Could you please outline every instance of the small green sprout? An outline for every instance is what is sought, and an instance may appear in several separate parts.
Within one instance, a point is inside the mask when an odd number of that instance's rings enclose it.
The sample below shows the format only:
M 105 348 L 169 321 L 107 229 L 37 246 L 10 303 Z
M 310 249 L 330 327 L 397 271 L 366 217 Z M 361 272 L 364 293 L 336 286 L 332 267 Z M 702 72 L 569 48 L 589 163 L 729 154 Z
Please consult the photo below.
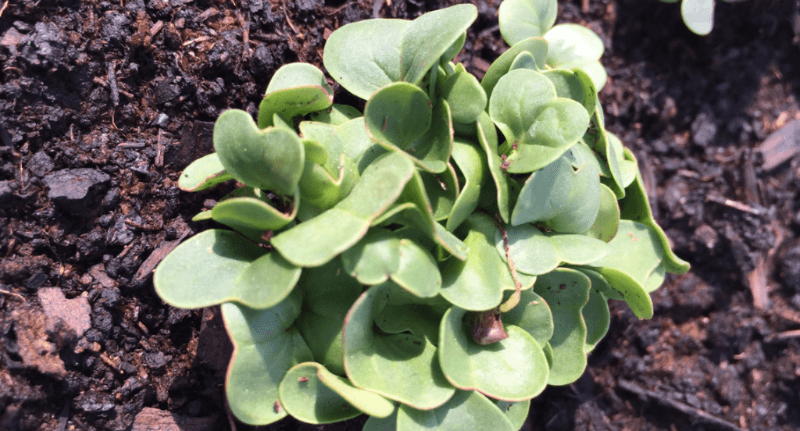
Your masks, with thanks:
M 672 253 L 663 232 L 653 219 L 635 159 L 615 136 L 606 131 L 596 92 L 606 78 L 598 60 L 603 48 L 581 26 L 553 26 L 556 1 L 508 0 L 500 8 L 500 29 L 512 47 L 496 60 L 481 81 L 453 62 L 478 11 L 471 5 L 460 5 L 425 14 L 414 20 L 375 19 L 346 25 L 331 34 L 324 51 L 325 68 L 343 88 L 366 101 L 364 111 L 333 103 L 333 92 L 320 69 L 307 64 L 287 64 L 277 71 L 268 86 L 256 121 L 242 110 L 228 110 L 217 119 L 213 137 L 215 152 L 192 163 L 180 176 L 179 187 L 197 192 L 233 179 L 241 184 L 209 211 L 200 212 L 193 220 L 212 220 L 222 226 L 201 232 L 180 245 L 161 262 L 154 275 L 155 290 L 167 304 L 186 309 L 221 304 L 225 325 L 235 347 L 226 378 L 226 393 L 231 410 L 241 421 L 254 425 L 270 424 L 289 415 L 311 424 L 333 423 L 368 414 L 365 430 L 517 430 L 523 426 L 531 400 L 548 385 L 567 385 L 580 378 L 587 365 L 587 356 L 609 330 L 609 299 L 625 301 L 638 318 L 654 315 L 650 293 L 661 285 L 667 272 L 684 273 L 690 266 Z
M 665 3 L 674 3 L 681 2 L 681 15 L 684 22 L 689 29 L 694 33 L 703 36 L 707 35 L 712 31 L 714 22 L 714 16 L 715 0 L 659 0 Z M 743 1 L 741 0 L 719 0 L 727 2 Z

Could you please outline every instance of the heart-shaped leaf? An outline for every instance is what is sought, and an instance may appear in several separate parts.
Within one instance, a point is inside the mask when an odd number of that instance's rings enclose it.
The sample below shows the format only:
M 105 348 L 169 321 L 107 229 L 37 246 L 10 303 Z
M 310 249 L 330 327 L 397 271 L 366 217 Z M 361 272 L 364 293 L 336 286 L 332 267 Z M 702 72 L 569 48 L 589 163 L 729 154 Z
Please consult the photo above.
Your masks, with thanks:
M 361 283 L 371 285 L 380 284 L 390 279 L 408 291 L 420 297 L 431 297 L 438 294 L 441 284 L 441 277 L 435 259 L 429 252 L 412 241 L 407 239 L 401 239 L 390 231 L 378 228 L 372 228 L 368 234 L 352 247 L 344 252 L 341 257 L 344 269 Z
M 571 162 L 574 176 L 571 186 L 568 201 L 560 213 L 545 222 L 553 231 L 564 233 L 581 233 L 590 229 L 598 214 L 600 205 L 600 188 L 599 167 L 590 150 L 582 144 L 574 145 L 568 154 L 572 160 Z
M 264 310 L 252 309 L 232 303 L 221 304 L 223 319 L 234 346 L 234 350 L 228 370 L 226 381 L 226 393 L 229 406 L 238 419 L 245 423 L 253 425 L 264 425 L 272 423 L 286 416 L 286 412 L 279 401 L 279 384 L 286 372 L 296 364 L 313 360 L 311 353 L 300 335 L 291 325 L 300 313 L 301 295 L 297 291 L 273 307 Z
M 556 91 L 551 81 L 541 73 L 527 69 L 514 69 L 499 80 L 492 93 L 489 103 L 489 113 L 506 138 L 509 155 L 507 159 L 509 173 L 526 173 L 538 170 L 556 160 L 582 137 L 589 123 L 589 117 L 582 105 L 573 100 L 556 97 Z
M 301 274 L 301 269 L 293 265 L 276 253 L 266 253 L 263 248 L 231 231 L 212 229 L 196 235 L 180 245 L 159 264 L 154 275 L 155 290 L 163 300 L 171 305 L 182 308 L 201 308 L 226 302 L 233 301 L 255 308 L 265 308 L 273 306 L 290 294 Z M 261 278 L 262 273 L 271 274 L 268 279 Z
M 598 261 L 611 252 L 613 247 L 602 241 L 584 235 L 566 234 L 545 234 L 535 227 L 529 224 L 525 224 L 518 226 L 505 226 L 510 255 L 518 271 L 533 275 L 548 273 L 562 263 L 577 265 L 584 265 Z M 506 257 L 503 236 L 500 232 L 496 230 L 494 237 L 496 251 L 504 261 Z
M 352 383 L 357 387 L 377 393 L 387 398 L 421 409 L 433 409 L 443 404 L 452 397 L 455 390 L 447 381 L 442 373 L 436 358 L 436 347 L 425 338 L 410 334 L 397 334 L 385 335 L 375 332 L 373 325 L 375 320 L 380 314 L 386 304 L 386 297 L 390 286 L 383 284 L 369 288 L 354 304 L 347 316 L 343 336 L 345 352 L 344 361 L 347 375 Z
M 194 161 L 182 172 L 178 182 L 178 187 L 182 190 L 191 192 L 204 190 L 210 188 L 234 178 L 226 172 L 216 153 L 211 153 Z
M 548 342 L 552 349 L 554 359 L 547 384 L 560 386 L 570 384 L 579 378 L 585 369 L 587 364 L 585 349 L 587 330 L 581 311 L 589 298 L 590 281 L 588 277 L 579 271 L 565 268 L 559 268 L 537 278 L 534 288 L 535 292 L 543 297 L 552 311 L 554 326 L 554 334 Z
M 404 81 L 413 84 L 418 84 L 432 67 L 438 64 L 439 58 L 443 56 L 455 42 L 459 40 L 468 28 L 477 17 L 477 8 L 470 4 L 461 4 L 423 14 L 411 22 L 403 33 L 401 48 L 401 63 L 402 77 Z
M 433 103 L 432 122 L 426 133 L 416 140 L 405 150 L 419 167 L 424 170 L 435 173 L 441 173 L 445 171 L 451 154 L 453 139 L 453 131 L 450 108 L 449 104 L 444 99 L 438 98 Z
M 365 235 L 372 221 L 392 204 L 401 194 L 407 182 L 414 176 L 415 170 L 413 163 L 402 154 L 392 153 L 373 163 L 364 172 L 358 182 L 348 196 L 334 207 L 314 218 L 276 236 L 272 240 L 272 245 L 288 260 L 300 266 L 320 266 L 349 248 Z
M 542 36 L 552 27 L 555 22 L 558 7 L 556 0 L 504 0 L 498 10 L 498 17 L 501 33 L 505 41 L 511 46 L 528 38 Z
M 598 97 L 597 92 L 591 79 L 583 69 L 576 68 L 572 70 L 564 70 L 558 69 L 545 71 L 543 74 L 554 84 L 558 97 L 571 99 L 579 103 L 584 106 L 588 113 L 594 113 L 598 102 Z
M 221 114 L 215 124 L 213 135 L 214 147 L 223 166 L 232 177 L 251 187 L 266 190 L 271 190 L 284 195 L 293 195 L 299 182 L 304 162 L 304 148 L 298 136 L 292 132 L 279 128 L 269 128 L 261 131 L 247 112 L 239 110 L 229 110 Z
M 549 368 L 541 347 L 530 334 L 516 326 L 506 324 L 505 329 L 509 337 L 501 341 L 487 345 L 479 345 L 472 340 L 470 322 L 462 322 L 467 311 L 453 306 L 443 317 L 440 330 L 439 359 L 442 369 L 449 382 L 461 390 L 476 390 L 487 396 L 508 401 L 520 401 L 533 398 L 544 390 L 547 383 Z
M 314 424 L 323 424 L 337 422 L 353 418 L 363 413 L 379 417 L 388 417 L 396 410 L 393 403 L 375 393 L 353 387 L 346 379 L 333 374 L 320 364 L 311 362 L 306 362 L 295 366 L 287 372 L 280 383 L 279 390 L 280 400 L 283 407 L 290 415 L 304 422 Z
M 498 153 L 498 143 L 497 132 L 494 124 L 488 114 L 484 111 L 479 118 L 479 120 L 476 124 L 478 140 L 485 153 L 490 174 L 495 184 L 497 210 L 504 222 L 508 223 L 510 219 L 511 194 L 510 189 L 510 180 L 506 175 L 502 168 L 503 162 Z
M 487 101 L 487 96 L 477 79 L 465 70 L 463 65 L 459 64 L 453 74 L 448 77 L 441 89 L 442 96 L 448 103 L 451 108 L 453 121 L 464 123 L 471 123 L 477 120 L 480 113 L 484 111 Z
M 523 40 L 512 46 L 497 59 L 492 64 L 485 74 L 481 84 L 485 91 L 487 98 L 491 97 L 494 88 L 501 77 L 508 73 L 511 67 L 521 53 L 526 52 L 532 55 L 537 66 L 537 70 L 544 70 L 546 66 L 547 47 L 547 43 L 543 38 L 536 37 Z
M 478 392 L 472 391 L 457 391 L 455 395 L 444 405 L 429 411 L 418 410 L 402 404 L 398 410 L 395 428 L 370 428 L 374 430 L 388 431 L 387 429 L 395 429 L 399 431 L 417 431 L 432 430 L 449 431 L 480 430 L 511 431 L 515 430 L 508 417 L 490 400 Z M 369 429 L 365 425 L 365 430 Z
M 333 91 L 327 83 L 324 74 L 316 67 L 307 63 L 290 63 L 283 66 L 277 70 L 269 84 L 259 108 L 258 124 L 261 129 L 276 125 L 273 115 L 277 114 L 286 122 L 296 117 L 328 108 L 333 103 Z
M 400 57 L 403 32 L 409 24 L 407 20 L 387 19 L 371 19 L 348 24 L 333 32 L 326 42 L 323 55 L 323 63 L 329 74 L 343 87 L 356 96 L 365 100 L 382 87 L 402 80 L 401 63 Z

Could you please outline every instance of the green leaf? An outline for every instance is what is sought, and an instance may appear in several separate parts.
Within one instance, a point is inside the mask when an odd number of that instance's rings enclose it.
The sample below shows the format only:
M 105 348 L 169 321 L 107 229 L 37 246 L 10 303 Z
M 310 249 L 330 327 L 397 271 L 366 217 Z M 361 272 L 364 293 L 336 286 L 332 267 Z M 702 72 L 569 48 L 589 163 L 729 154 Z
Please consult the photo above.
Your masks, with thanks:
M 543 37 L 548 43 L 548 51 L 547 64 L 553 68 L 566 69 L 581 68 L 590 76 L 597 91 L 601 90 L 605 84 L 607 77 L 606 73 L 599 61 L 604 51 L 603 43 L 599 36 L 591 30 L 578 24 L 560 24 L 549 30 Z
M 409 24 L 407 20 L 385 19 L 371 19 L 348 24 L 333 32 L 325 44 L 323 62 L 330 75 L 343 87 L 356 96 L 365 100 L 382 87 L 402 80 L 401 63 L 400 57 L 403 32 Z
M 498 19 L 502 36 L 507 43 L 512 46 L 525 39 L 544 35 L 556 22 L 557 8 L 557 0 L 504 0 L 498 10 Z
M 683 0 L 681 4 L 681 15 L 685 24 L 693 33 L 704 36 L 709 34 L 713 30 L 714 7 L 714 0 Z
M 343 271 L 339 260 L 334 260 L 320 267 L 306 269 L 300 279 L 299 285 L 302 292 L 305 310 L 298 318 L 296 324 L 298 330 L 305 340 L 313 354 L 315 359 L 337 375 L 345 375 L 343 359 L 342 331 L 345 317 L 349 309 L 362 293 L 362 287 L 358 282 Z
M 362 431 L 397 431 L 397 419 L 399 408 L 397 408 L 388 418 L 379 418 L 372 416 L 369 417 L 363 426 Z
M 191 192 L 204 190 L 210 188 L 234 178 L 226 172 L 216 153 L 211 153 L 196 160 L 186 167 L 179 178 L 178 185 L 181 190 Z
M 536 293 L 542 296 L 549 305 L 553 315 L 554 327 L 554 334 L 548 342 L 552 349 L 554 359 L 550 371 L 548 384 L 559 386 L 570 384 L 577 380 L 583 373 L 587 364 L 585 349 L 587 329 L 580 311 L 589 300 L 590 279 L 580 271 L 564 268 L 558 268 L 551 272 L 538 277 L 534 289 Z
M 616 235 L 618 231 L 620 219 L 620 211 L 616 197 L 612 191 L 602 183 L 600 186 L 599 207 L 596 219 L 590 228 L 582 234 L 607 242 L 610 242 Z
M 390 279 L 408 291 L 420 297 L 432 297 L 438 294 L 441 284 L 441 276 L 434 257 L 427 251 L 412 241 L 399 238 L 390 231 L 378 228 L 372 228 L 368 234 L 352 247 L 344 252 L 341 257 L 344 269 L 353 277 L 363 284 L 373 285 L 382 283 Z
M 598 97 L 597 92 L 589 76 L 581 69 L 576 68 L 572 70 L 562 70 L 558 69 L 545 71 L 543 74 L 554 84 L 558 97 L 574 100 L 584 106 L 588 113 L 594 113 L 598 102 Z
M 232 197 L 224 200 L 215 205 L 211 211 L 212 219 L 244 233 L 251 230 L 259 231 L 278 230 L 286 226 L 293 220 L 297 213 L 299 194 L 295 193 L 295 201 L 292 207 L 292 212 L 288 214 L 282 213 L 267 202 L 267 198 L 261 190 L 244 187 L 234 191 L 230 196 Z
M 333 374 L 318 363 L 306 362 L 295 366 L 286 373 L 279 386 L 279 394 L 282 405 L 290 415 L 304 422 L 314 424 L 324 424 L 337 422 L 353 418 L 363 413 L 379 417 L 388 417 L 394 412 L 395 408 L 394 404 L 379 395 L 353 387 L 347 380 Z
M 505 329 L 509 337 L 501 341 L 487 345 L 478 345 L 472 339 L 470 322 L 462 322 L 467 311 L 453 306 L 444 316 L 440 327 L 439 361 L 444 373 L 450 383 L 462 390 L 476 390 L 487 396 L 508 401 L 520 401 L 530 399 L 538 395 L 545 387 L 547 383 L 549 368 L 541 347 L 529 333 L 516 326 L 506 324 Z
M 569 203 L 570 195 L 576 176 L 566 157 L 561 157 L 543 168 L 532 173 L 522 187 L 511 217 L 511 225 L 518 226 L 525 223 L 550 220 L 563 212 Z
M 419 167 L 427 171 L 435 173 L 443 173 L 447 168 L 452 148 L 453 138 L 453 132 L 450 108 L 449 104 L 445 100 L 438 98 L 433 103 L 432 122 L 426 133 L 416 140 L 405 150 Z
M 594 270 L 604 277 L 612 288 L 618 291 L 631 308 L 635 315 L 641 319 L 650 319 L 653 314 L 652 302 L 644 287 L 647 283 L 649 278 L 662 264 L 663 253 L 658 236 L 652 229 L 643 224 L 628 220 L 621 220 L 618 235 L 608 244 L 614 249 L 613 253 L 591 264 Z M 663 277 L 662 274 L 655 277 Z
M 658 225 L 653 217 L 649 202 L 642 178 L 637 167 L 637 174 L 636 179 L 627 190 L 626 198 L 619 201 L 622 218 L 636 221 L 650 227 L 655 232 L 659 239 L 664 255 L 664 262 L 666 271 L 675 274 L 682 274 L 688 271 L 690 267 L 689 263 L 679 258 L 671 249 L 667 238 L 662 228 Z M 625 148 L 625 160 L 636 161 L 631 151 Z
M 462 228 L 468 232 L 464 243 L 470 248 L 465 261 L 450 260 L 445 262 L 444 266 L 441 270 L 442 276 L 442 286 L 441 295 L 451 303 L 461 308 L 473 311 L 480 311 L 492 309 L 500 304 L 503 298 L 503 290 L 515 290 L 515 284 L 507 264 L 497 253 L 494 247 L 494 238 L 497 231 L 492 218 L 480 213 L 473 213 L 464 223 Z M 523 288 L 530 288 L 533 282 L 533 278 L 522 275 Z
M 618 234 L 608 245 L 613 248 L 614 252 L 597 261 L 592 262 L 592 266 L 618 269 L 628 274 L 636 280 L 639 284 L 644 285 L 652 272 L 661 264 L 663 257 L 663 251 L 657 234 L 646 225 L 629 220 L 621 220 Z
M 487 101 L 487 96 L 477 79 L 465 70 L 463 65 L 459 64 L 456 68 L 456 72 L 448 77 L 441 89 L 442 96 L 451 108 L 453 121 L 464 123 L 470 123 L 476 121 L 480 113 L 484 111 Z
M 413 84 L 418 84 L 432 67 L 438 64 L 438 61 L 465 32 L 477 17 L 477 8 L 470 4 L 462 4 L 439 10 L 426 13 L 417 18 L 410 23 L 403 33 L 401 48 L 401 62 L 402 77 L 404 81 Z
M 489 113 L 492 119 L 505 136 L 511 151 L 508 157 L 508 173 L 527 173 L 540 169 L 556 160 L 582 137 L 589 123 L 589 117 L 582 105 L 572 100 L 556 97 L 556 90 L 552 83 L 541 73 L 526 69 L 517 69 L 511 71 L 500 79 L 495 87 L 489 102 Z
M 498 153 L 498 145 L 497 132 L 494 124 L 488 114 L 485 112 L 480 115 L 477 126 L 478 141 L 486 155 L 489 172 L 495 184 L 497 210 L 504 222 L 508 223 L 510 219 L 510 200 L 511 202 L 509 179 L 501 167 L 502 161 Z
M 371 164 L 365 171 L 349 195 L 335 206 L 318 216 L 272 238 L 272 245 L 288 260 L 299 266 L 320 266 L 353 245 L 365 235 L 372 221 L 392 204 L 402 193 L 405 185 L 415 174 L 414 164 L 404 155 L 390 154 Z
M 544 346 L 551 338 L 554 330 L 552 313 L 546 301 L 532 289 L 522 291 L 518 305 L 511 310 L 502 314 L 504 324 L 517 326 L 530 334 L 537 342 L 540 346 Z M 512 293 L 506 292 L 506 300 Z
M 257 310 L 231 303 L 222 304 L 222 313 L 226 328 L 234 345 L 234 349 L 226 380 L 226 394 L 231 411 L 243 422 L 252 425 L 264 425 L 272 423 L 286 416 L 286 412 L 279 402 L 279 384 L 285 373 L 296 364 L 313 360 L 312 355 L 299 333 L 291 325 L 300 312 L 301 297 L 299 291 L 295 292 L 278 305 L 265 310 Z
M 333 103 L 333 91 L 327 83 L 324 74 L 316 67 L 307 63 L 290 63 L 283 66 L 277 70 L 269 84 L 259 108 L 258 124 L 261 129 L 276 125 L 274 121 L 274 115 L 278 114 L 284 121 L 288 121 L 297 116 L 301 116 L 328 108 Z
M 410 334 L 383 335 L 375 332 L 373 322 L 380 314 L 386 304 L 386 296 L 390 286 L 384 285 L 373 286 L 363 294 L 353 306 L 347 316 L 343 335 L 345 352 L 344 361 L 347 375 L 353 384 L 357 387 L 371 391 L 393 400 L 421 409 L 433 409 L 445 403 L 456 391 L 447 381 L 442 373 L 436 358 L 436 348 L 426 338 Z
M 497 400 L 495 403 L 499 409 L 503 412 L 512 424 L 512 429 L 519 430 L 523 427 L 528 416 L 531 402 L 528 400 L 520 402 L 512 402 Z
M 157 293 L 168 304 L 181 308 L 199 308 L 234 301 L 255 308 L 271 307 L 284 299 L 292 290 L 300 276 L 301 270 L 276 253 L 266 253 L 264 249 L 231 231 L 212 229 L 196 235 L 180 245 L 158 264 L 154 276 L 154 283 Z M 271 276 L 267 279 L 261 277 L 264 272 Z
M 457 227 L 473 213 L 478 206 L 481 190 L 489 186 L 489 179 L 487 161 L 479 145 L 470 140 L 462 138 L 455 138 L 453 148 L 452 157 L 465 179 L 465 183 L 453 205 L 446 226 L 448 231 L 454 232 Z
M 600 205 L 600 190 L 599 167 L 590 151 L 585 146 L 578 144 L 568 154 L 573 158 L 574 178 L 572 182 L 568 202 L 559 214 L 548 220 L 547 224 L 552 230 L 563 233 L 581 233 L 590 229 L 598 214 Z M 584 148 L 587 154 L 580 154 Z
M 424 171 L 419 171 L 420 176 L 424 184 L 426 193 L 431 203 L 434 221 L 442 221 L 448 219 L 458 196 L 459 189 L 457 176 L 453 167 L 449 164 L 447 169 L 440 174 L 435 174 Z
M 620 166 L 620 161 L 623 157 L 621 141 L 618 148 L 609 138 L 602 121 L 602 112 L 598 107 L 594 112 L 591 119 L 591 124 L 583 138 L 586 145 L 594 151 L 603 176 L 612 180 L 604 182 L 615 194 L 618 199 L 623 199 L 626 193 L 623 184 L 623 178 Z
M 369 134 L 373 139 L 391 149 L 395 147 L 405 151 L 413 142 L 423 136 L 431 125 L 432 107 L 429 99 L 425 92 L 415 85 L 401 82 L 388 85 L 382 88 L 373 95 L 366 104 L 364 116 Z
M 320 122 L 336 126 L 340 126 L 348 121 L 363 116 L 356 108 L 349 105 L 337 104 L 333 103 L 331 106 L 324 110 L 315 112 L 310 114 L 309 117 L 311 121 Z
M 605 336 L 608 331 L 610 323 L 610 313 L 607 300 L 603 295 L 600 288 L 596 288 L 592 284 L 589 294 L 589 299 L 587 303 L 581 311 L 582 315 L 587 327 L 587 331 L 585 351 L 588 352 L 592 351 L 600 340 Z
M 598 261 L 609 254 L 614 248 L 602 241 L 582 235 L 568 234 L 554 234 L 546 235 L 530 224 L 525 224 L 518 226 L 505 226 L 510 255 L 518 271 L 533 275 L 548 273 L 562 263 L 578 265 L 584 265 Z M 504 240 L 501 233 L 497 230 L 494 235 L 494 241 L 496 252 L 505 261 L 506 257 Z
M 439 324 L 441 320 L 442 313 L 437 312 L 435 308 L 431 306 L 417 303 L 396 305 L 391 305 L 393 297 L 389 297 L 389 302 L 375 319 L 375 324 L 384 332 L 388 334 L 400 334 L 408 331 L 419 337 L 424 337 L 436 347 L 439 343 Z
M 541 38 L 537 37 L 524 40 L 512 46 L 492 63 L 481 82 L 482 87 L 483 87 L 488 98 L 491 98 L 493 90 L 500 78 L 510 71 L 511 67 L 521 53 L 526 52 L 532 55 L 537 66 L 537 70 L 544 70 L 546 66 L 547 46 L 547 42 Z
M 472 391 L 457 391 L 455 395 L 444 405 L 436 409 L 427 411 L 418 410 L 402 404 L 398 409 L 396 428 L 380 428 L 383 431 L 389 429 L 395 429 L 399 431 L 418 431 L 429 430 L 452 431 L 477 430 L 515 431 L 510 421 L 494 403 L 479 393 Z
M 294 195 L 304 166 L 304 148 L 298 136 L 292 132 L 277 128 L 269 128 L 261 131 L 247 112 L 239 110 L 229 110 L 220 115 L 214 126 L 213 139 L 215 149 L 223 166 L 232 177 L 251 187 L 266 190 L 271 190 L 284 195 Z

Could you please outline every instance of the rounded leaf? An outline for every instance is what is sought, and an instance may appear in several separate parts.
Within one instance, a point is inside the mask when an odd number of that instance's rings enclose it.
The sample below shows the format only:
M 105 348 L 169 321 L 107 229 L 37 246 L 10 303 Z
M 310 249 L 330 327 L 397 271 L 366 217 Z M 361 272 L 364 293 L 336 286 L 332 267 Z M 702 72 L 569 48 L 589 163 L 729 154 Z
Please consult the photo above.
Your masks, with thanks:
M 202 157 L 194 161 L 182 172 L 178 182 L 178 185 L 181 190 L 192 192 L 207 189 L 234 178 L 226 172 L 216 153 L 212 153 Z
M 232 177 L 251 187 L 266 190 L 272 190 L 279 194 L 294 195 L 303 171 L 304 161 L 304 148 L 298 136 L 293 132 L 278 128 L 260 130 L 248 113 L 240 110 L 229 110 L 221 114 L 215 124 L 213 135 L 214 147 L 223 166 Z
M 368 130 L 372 138 L 381 143 L 387 143 L 404 150 L 411 145 L 414 141 L 423 136 L 431 125 L 432 107 L 427 95 L 417 86 L 406 83 L 395 83 L 382 88 L 371 97 L 367 103 L 364 114 Z
M 379 428 L 383 431 L 390 429 L 395 429 L 399 431 L 417 431 L 430 430 L 453 431 L 476 430 L 509 431 L 515 430 L 508 417 L 490 400 L 481 394 L 474 391 L 457 391 L 455 395 L 445 404 L 433 410 L 427 411 L 417 410 L 405 405 L 401 405 L 398 410 L 395 428 Z
M 301 269 L 291 264 L 276 253 L 268 253 L 262 248 L 231 231 L 212 229 L 196 235 L 180 245 L 158 264 L 154 276 L 154 285 L 159 296 L 170 305 L 182 308 L 199 308 L 234 301 L 256 308 L 267 308 L 283 300 L 292 290 L 300 276 Z M 262 274 L 270 274 L 266 279 Z
M 525 39 L 544 35 L 555 23 L 558 8 L 556 0 L 504 0 L 498 10 L 498 17 L 501 33 L 505 41 L 512 46 Z
M 685 24 L 690 30 L 696 34 L 704 36 L 709 34 L 713 30 L 714 8 L 714 0 L 683 0 L 681 4 L 681 15 Z
M 379 395 L 353 387 L 347 380 L 333 374 L 320 364 L 309 362 L 296 365 L 286 373 L 279 386 L 279 394 L 282 405 L 290 415 L 306 423 L 317 424 L 333 423 L 353 418 L 363 413 L 379 417 L 388 417 L 394 412 L 395 406 L 389 401 Z
M 506 324 L 505 329 L 510 337 L 488 345 L 479 345 L 472 340 L 470 323 L 463 322 L 467 310 L 454 307 L 445 313 L 440 327 L 439 362 L 449 382 L 461 390 L 475 390 L 487 396 L 508 401 L 520 401 L 530 399 L 542 392 L 547 384 L 549 368 L 541 347 L 530 334 L 518 327 Z
M 357 387 L 377 393 L 387 398 L 421 409 L 433 409 L 445 403 L 456 390 L 446 381 L 436 358 L 436 347 L 425 338 L 411 334 L 400 334 L 384 335 L 375 331 L 374 322 L 384 308 L 389 287 L 385 284 L 372 287 L 365 292 L 352 307 L 346 319 L 343 338 L 345 351 L 344 362 L 348 378 Z

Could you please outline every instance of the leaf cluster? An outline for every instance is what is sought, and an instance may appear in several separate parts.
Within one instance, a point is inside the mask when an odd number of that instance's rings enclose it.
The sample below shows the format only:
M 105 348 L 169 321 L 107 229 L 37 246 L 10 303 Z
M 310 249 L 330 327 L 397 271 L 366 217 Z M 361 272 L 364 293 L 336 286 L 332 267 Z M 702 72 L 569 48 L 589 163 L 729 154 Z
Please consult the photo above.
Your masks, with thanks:
M 481 82 L 453 60 L 464 45 L 466 30 L 478 15 L 474 5 L 460 5 L 425 14 L 412 21 L 381 19 L 351 23 L 332 33 L 324 49 L 324 67 L 341 86 L 367 102 L 363 111 L 333 103 L 333 92 L 321 71 L 309 64 L 287 64 L 277 71 L 268 86 L 256 121 L 244 111 L 228 110 L 217 119 L 213 136 L 215 152 L 192 163 L 181 175 L 179 186 L 186 191 L 200 191 L 234 179 L 240 186 L 194 220 L 212 220 L 227 227 L 206 230 L 180 245 L 160 263 L 153 278 L 157 293 L 170 305 L 187 309 L 221 304 L 225 325 L 235 347 L 225 383 L 231 411 L 244 423 L 266 425 L 289 415 L 314 425 L 345 420 L 364 413 L 370 416 L 364 429 L 520 429 L 527 415 L 529 402 L 548 385 L 566 385 L 578 379 L 587 365 L 587 356 L 609 329 L 608 299 L 624 300 L 639 318 L 651 318 L 654 309 L 648 293 L 660 287 L 666 272 L 685 272 L 689 266 L 674 255 L 663 232 L 653 219 L 634 156 L 606 129 L 597 97 L 598 50 L 578 27 L 553 26 L 556 1 L 508 0 L 500 8 L 500 29 L 512 47 L 493 63 Z

